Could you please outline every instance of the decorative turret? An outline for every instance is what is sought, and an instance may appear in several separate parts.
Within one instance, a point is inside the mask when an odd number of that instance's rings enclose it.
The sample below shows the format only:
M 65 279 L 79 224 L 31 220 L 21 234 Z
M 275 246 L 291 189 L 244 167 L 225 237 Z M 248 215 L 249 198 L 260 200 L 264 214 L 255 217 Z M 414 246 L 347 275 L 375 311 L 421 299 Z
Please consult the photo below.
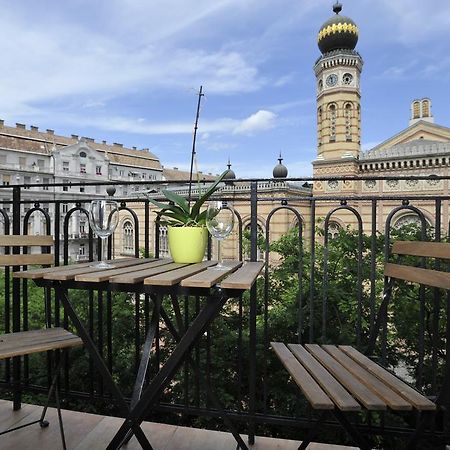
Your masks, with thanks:
M 314 69 L 317 81 L 317 126 L 318 150 L 317 161 L 334 160 L 357 158 L 360 152 L 360 79 L 363 63 L 362 59 L 355 49 L 358 39 L 358 28 L 351 18 L 339 15 L 343 6 L 337 1 L 333 7 L 335 15 L 324 23 L 320 29 L 318 36 L 318 44 L 322 55 L 316 62 Z
M 288 174 L 288 170 L 285 165 L 282 164 L 283 159 L 281 156 L 281 151 L 279 156 L 278 163 L 274 168 L 273 171 L 273 178 L 286 178 Z
M 231 168 L 230 158 L 229 160 L 228 158 L 228 162 L 227 166 L 228 168 L 227 172 L 224 177 L 224 180 L 229 180 L 236 179 L 236 177 L 235 173 Z
M 361 152 L 361 125 L 360 102 L 361 98 L 360 81 L 363 64 L 362 58 L 355 49 L 358 39 L 358 28 L 351 18 L 340 15 L 343 6 L 337 1 L 333 6 L 334 16 L 325 22 L 320 28 L 318 35 L 318 44 L 321 54 L 314 66 L 314 72 L 316 77 L 317 123 L 317 156 L 313 164 L 313 175 L 319 177 L 332 173 L 348 176 L 355 176 L 358 172 L 358 159 Z M 313 192 L 318 195 L 329 192 L 335 194 L 337 190 L 342 189 L 349 193 L 355 192 L 356 186 L 354 182 L 342 184 L 314 182 Z

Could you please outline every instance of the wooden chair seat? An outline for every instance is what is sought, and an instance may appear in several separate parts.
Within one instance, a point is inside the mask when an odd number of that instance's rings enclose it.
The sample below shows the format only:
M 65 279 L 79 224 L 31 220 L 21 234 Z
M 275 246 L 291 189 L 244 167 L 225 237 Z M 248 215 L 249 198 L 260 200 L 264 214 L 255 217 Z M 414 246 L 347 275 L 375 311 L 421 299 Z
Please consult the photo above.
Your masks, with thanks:
M 30 354 L 40 352 L 79 346 L 83 345 L 81 338 L 62 328 L 51 328 L 18 332 L 4 334 L 0 335 L 0 359 L 2 359 Z
M 342 411 L 358 411 L 364 408 L 371 411 L 380 411 L 388 409 L 408 411 L 414 408 L 421 411 L 436 410 L 436 405 L 431 401 L 388 371 L 362 354 L 351 346 L 342 346 L 307 344 L 303 346 L 299 344 L 285 344 L 273 341 L 271 345 L 276 354 L 314 409 L 324 410 L 337 408 Z

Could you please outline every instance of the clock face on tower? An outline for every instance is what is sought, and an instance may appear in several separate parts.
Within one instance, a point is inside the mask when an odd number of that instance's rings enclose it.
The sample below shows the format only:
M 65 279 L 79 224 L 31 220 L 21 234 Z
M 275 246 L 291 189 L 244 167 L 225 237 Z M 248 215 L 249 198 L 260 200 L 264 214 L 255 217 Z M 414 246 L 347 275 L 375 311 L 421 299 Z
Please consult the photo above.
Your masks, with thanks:
M 326 79 L 326 82 L 327 86 L 332 87 L 336 85 L 338 79 L 337 75 L 333 73 L 334 74 L 330 74 Z

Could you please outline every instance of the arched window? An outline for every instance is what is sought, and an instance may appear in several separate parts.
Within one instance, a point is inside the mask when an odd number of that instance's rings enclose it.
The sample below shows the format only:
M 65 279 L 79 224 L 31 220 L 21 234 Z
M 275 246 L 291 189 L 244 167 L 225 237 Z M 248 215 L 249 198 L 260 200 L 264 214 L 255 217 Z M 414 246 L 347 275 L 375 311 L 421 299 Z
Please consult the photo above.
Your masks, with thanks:
M 167 226 L 160 226 L 159 231 L 159 257 L 167 257 L 169 256 L 168 237 L 167 235 L 168 231 Z
M 420 105 L 419 101 L 415 101 L 413 104 L 413 119 L 416 119 L 420 117 Z
M 396 219 L 393 225 L 393 228 L 398 229 L 403 228 L 401 227 L 415 225 L 419 228 L 421 227 L 421 221 L 419 217 L 415 214 L 406 214 Z M 427 223 L 429 225 L 428 220 Z
M 334 239 L 338 236 L 340 231 L 342 228 L 340 224 L 334 221 L 330 221 L 328 224 L 328 231 L 327 229 L 328 239 L 330 240 Z
M 422 100 L 422 117 L 429 117 L 430 115 L 430 104 L 428 100 Z
M 322 109 L 320 106 L 317 111 L 317 121 L 318 139 L 318 145 L 320 146 L 322 142 L 321 143 L 322 123 Z
M 345 117 L 346 135 L 346 141 L 352 141 L 352 104 L 348 102 L 345 106 L 345 110 L 344 113 Z
M 330 136 L 329 138 L 330 142 L 334 142 L 336 139 L 336 119 L 337 115 L 336 106 L 335 104 L 331 104 L 328 109 L 329 114 L 330 126 Z
M 123 227 L 123 236 L 122 240 L 123 244 L 123 253 L 126 254 L 134 254 L 134 229 L 132 223 L 128 220 L 124 222 Z

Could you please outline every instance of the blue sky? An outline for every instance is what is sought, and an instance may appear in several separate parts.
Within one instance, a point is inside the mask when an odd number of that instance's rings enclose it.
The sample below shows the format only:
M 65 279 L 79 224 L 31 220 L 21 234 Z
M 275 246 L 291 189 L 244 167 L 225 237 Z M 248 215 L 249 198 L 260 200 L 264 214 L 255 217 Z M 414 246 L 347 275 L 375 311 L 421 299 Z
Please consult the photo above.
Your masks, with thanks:
M 332 0 L 71 0 L 59 1 L 1 0 L 0 31 L 2 62 L 0 74 L 0 116 L 8 126 L 19 122 L 54 129 L 57 134 L 88 136 L 100 141 L 120 142 L 129 147 L 150 148 L 166 167 L 188 168 L 198 88 L 201 84 L 206 94 L 202 103 L 197 149 L 199 170 L 218 173 L 225 168 L 228 156 L 238 177 L 270 177 L 280 151 L 292 177 L 311 175 L 311 162 L 316 156 L 315 81 L 312 66 L 320 54 L 315 40 L 321 24 L 332 15 Z M 362 79 L 362 146 L 369 148 L 407 127 L 413 98 L 430 97 L 436 123 L 450 127 L 450 2 L 445 0 L 343 0 L 343 14 L 352 18 L 359 27 L 358 50 L 364 60 Z

